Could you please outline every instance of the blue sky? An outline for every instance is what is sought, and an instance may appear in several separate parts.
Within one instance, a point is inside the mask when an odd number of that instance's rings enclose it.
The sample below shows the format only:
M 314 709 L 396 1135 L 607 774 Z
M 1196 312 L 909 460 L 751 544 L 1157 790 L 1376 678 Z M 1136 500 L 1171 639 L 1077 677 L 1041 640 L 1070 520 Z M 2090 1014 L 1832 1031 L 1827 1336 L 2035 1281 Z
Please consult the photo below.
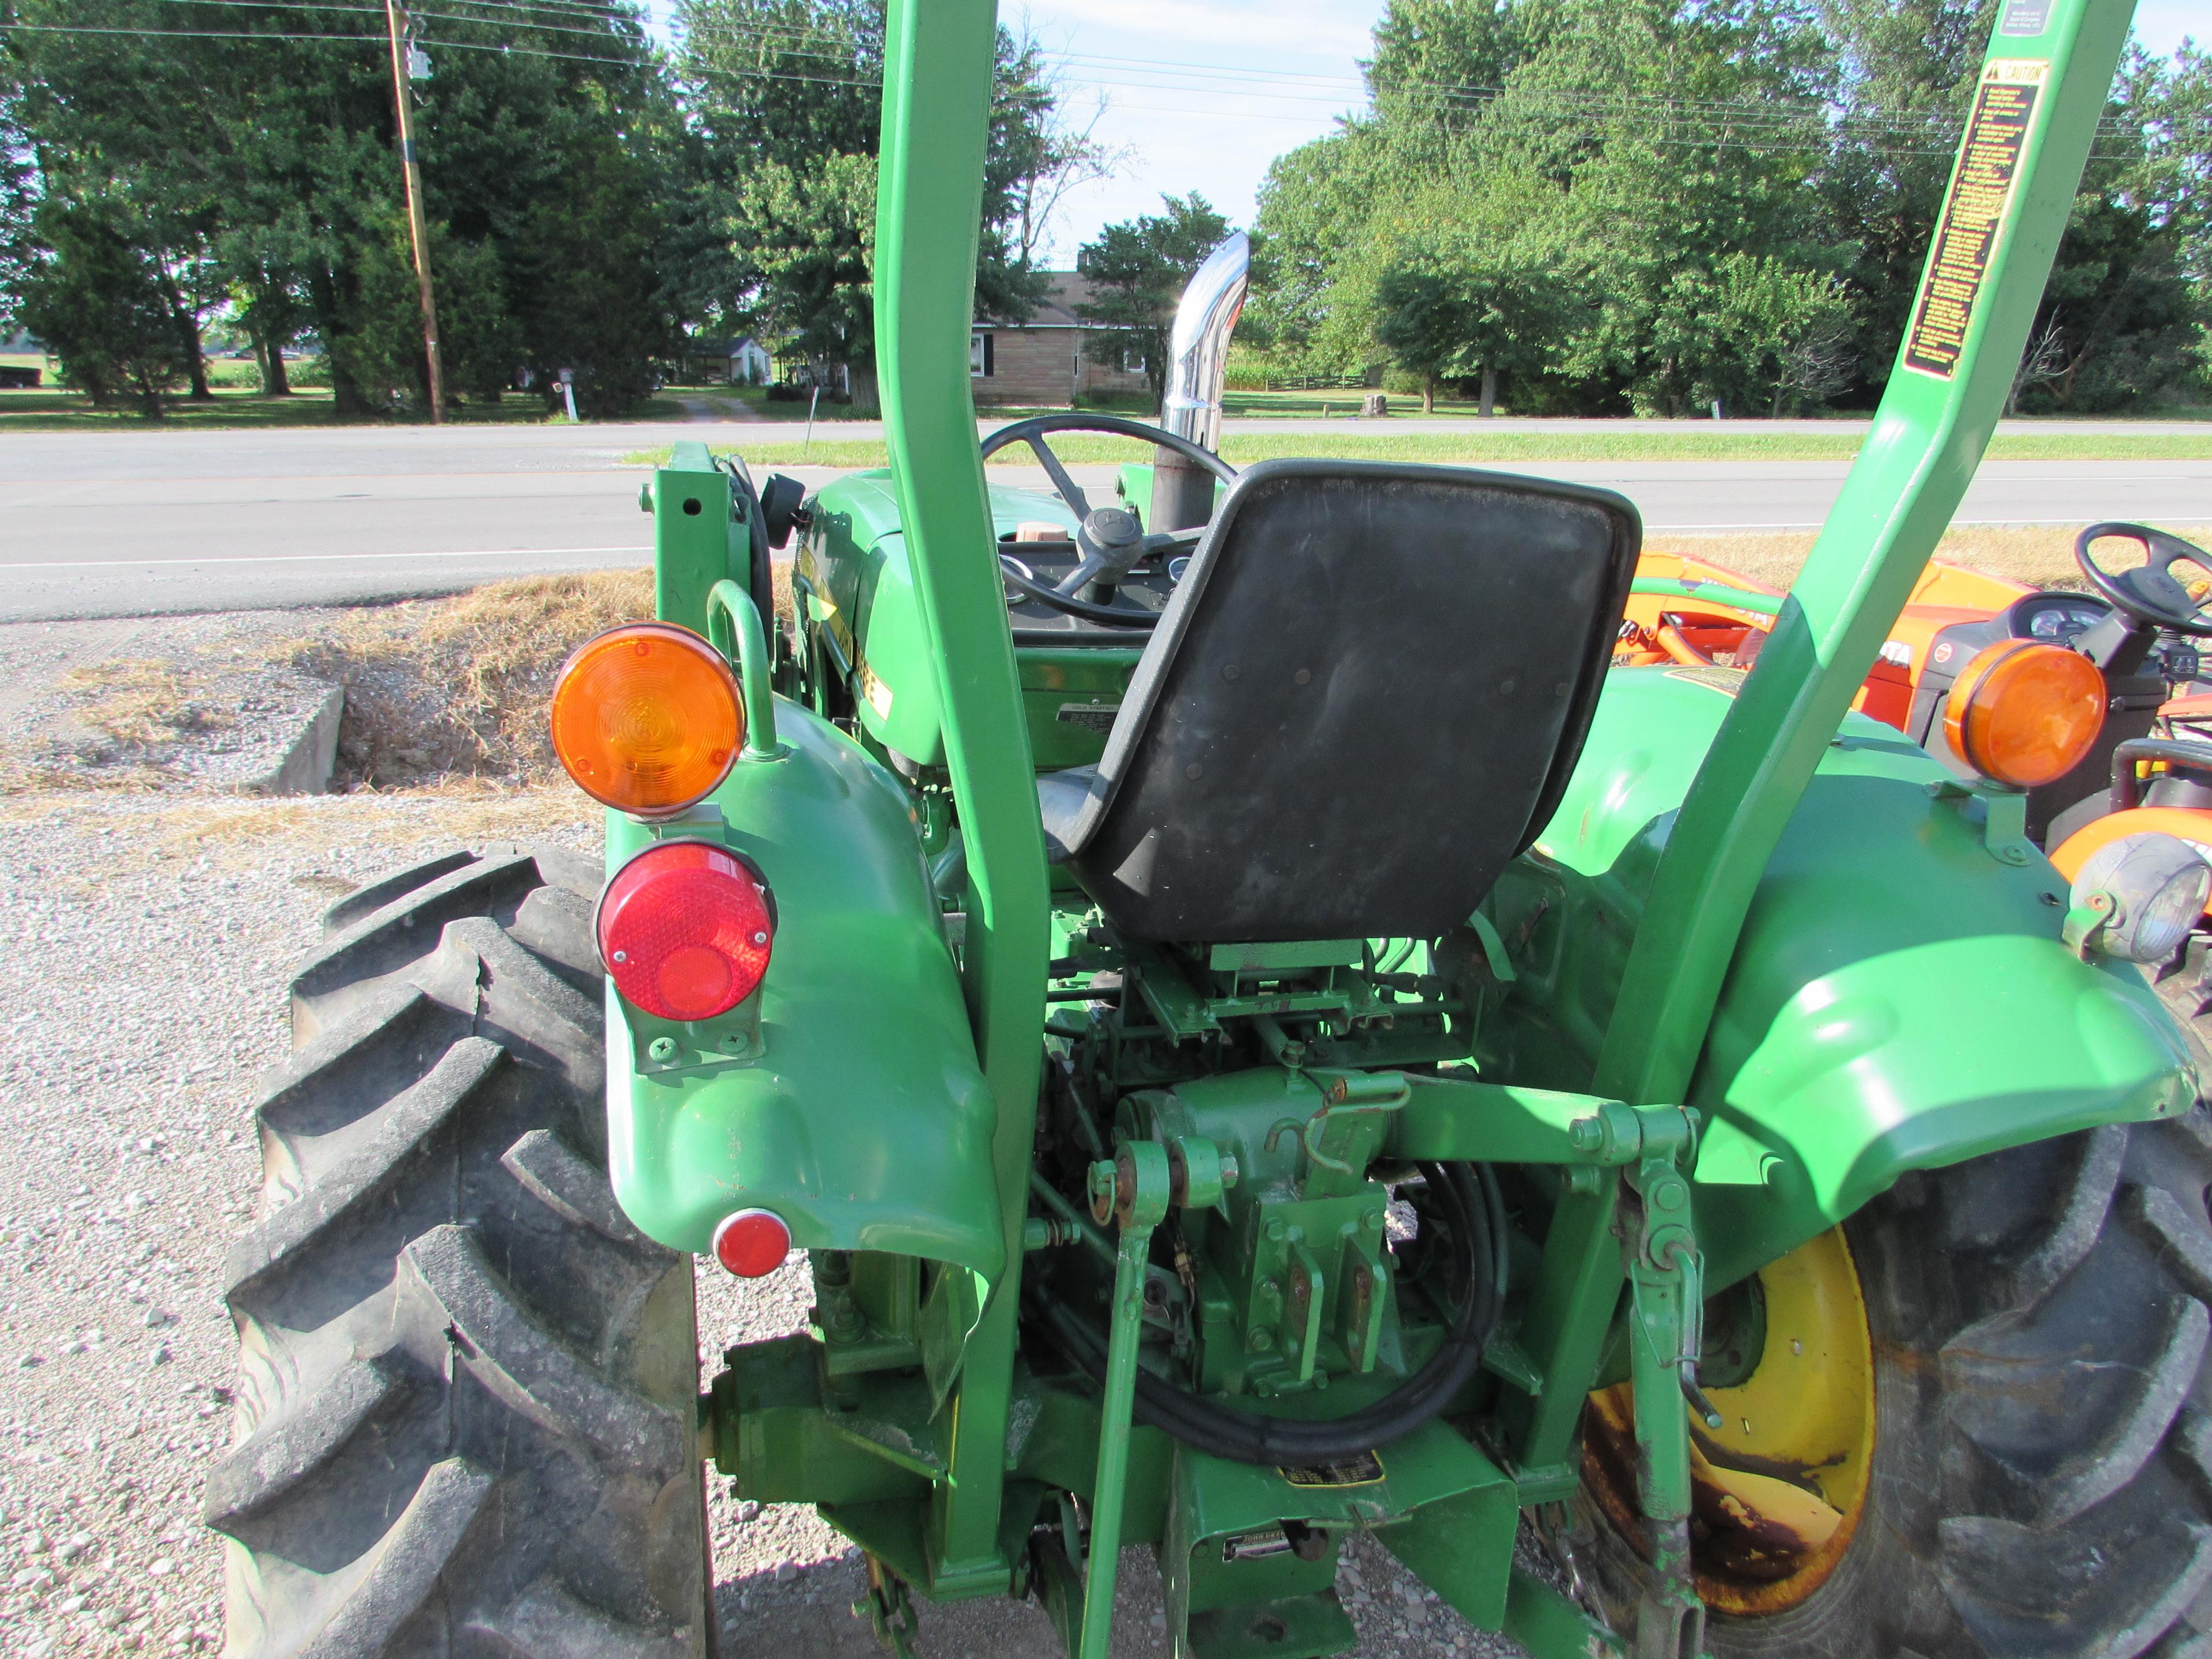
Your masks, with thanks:
M 1385 0 L 1000 0 L 1000 19 L 1018 34 L 1025 27 L 1058 66 L 1070 114 L 1080 123 L 1097 116 L 1093 135 L 1120 155 L 1115 174 L 1069 196 L 1056 220 L 1048 258 L 1054 265 L 1072 264 L 1076 247 L 1105 224 L 1158 210 L 1161 194 L 1197 191 L 1237 224 L 1249 223 L 1257 188 L 1273 157 L 1332 130 L 1336 118 L 1364 101 L 1357 67 Z M 2192 30 L 2201 44 L 2209 33 L 2206 0 L 2137 0 L 2136 32 L 2147 48 L 2167 54 Z M 665 17 L 667 0 L 652 0 L 653 13 Z

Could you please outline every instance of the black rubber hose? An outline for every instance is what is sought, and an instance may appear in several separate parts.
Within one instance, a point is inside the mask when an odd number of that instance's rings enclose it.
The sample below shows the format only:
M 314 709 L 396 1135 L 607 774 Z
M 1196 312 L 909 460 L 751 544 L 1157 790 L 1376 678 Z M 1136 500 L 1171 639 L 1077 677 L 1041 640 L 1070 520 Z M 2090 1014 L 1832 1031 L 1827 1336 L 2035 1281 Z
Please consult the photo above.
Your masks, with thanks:
M 1449 1208 L 1466 1279 L 1466 1293 L 1443 1346 L 1419 1371 L 1378 1402 L 1343 1417 L 1318 1422 L 1261 1416 L 1195 1395 L 1141 1368 L 1136 1373 L 1136 1419 L 1210 1454 L 1252 1465 L 1320 1464 L 1358 1456 L 1402 1436 L 1439 1413 L 1474 1376 L 1504 1306 L 1506 1235 L 1503 1202 L 1494 1177 L 1486 1166 L 1421 1164 L 1431 1188 Z M 1076 1364 L 1097 1381 L 1104 1377 L 1107 1344 L 1068 1308 L 1047 1299 L 1042 1309 L 1047 1322 Z

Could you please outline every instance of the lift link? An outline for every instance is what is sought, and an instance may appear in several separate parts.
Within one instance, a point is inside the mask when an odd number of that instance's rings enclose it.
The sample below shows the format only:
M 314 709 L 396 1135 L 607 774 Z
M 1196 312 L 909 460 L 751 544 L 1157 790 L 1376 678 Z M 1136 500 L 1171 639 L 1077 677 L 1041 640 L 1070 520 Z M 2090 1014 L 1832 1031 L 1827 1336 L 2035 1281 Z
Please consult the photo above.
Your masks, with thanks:
M 1173 1184 L 1168 1149 L 1156 1141 L 1128 1140 L 1118 1146 L 1115 1160 L 1094 1164 L 1090 1175 L 1093 1217 L 1103 1223 L 1110 1213 L 1119 1227 L 1107 1366 L 1103 1394 L 1079 1646 L 1074 1659 L 1107 1659 L 1120 1547 L 1147 1259 L 1152 1231 L 1168 1212 Z
M 1641 1503 L 1649 1530 L 1653 1579 L 1638 1609 L 1634 1651 L 1637 1659 L 1697 1659 L 1704 1651 L 1705 1608 L 1692 1585 L 1690 1553 L 1691 1476 L 1687 1400 L 1711 1426 L 1716 1420 L 1696 1375 L 1702 1343 L 1704 1268 L 1692 1224 L 1688 1169 L 1694 1164 L 1697 1114 L 1679 1109 L 1644 1112 L 1640 1157 L 1624 1170 L 1620 1212 L 1624 1265 L 1630 1288 L 1630 1340 Z

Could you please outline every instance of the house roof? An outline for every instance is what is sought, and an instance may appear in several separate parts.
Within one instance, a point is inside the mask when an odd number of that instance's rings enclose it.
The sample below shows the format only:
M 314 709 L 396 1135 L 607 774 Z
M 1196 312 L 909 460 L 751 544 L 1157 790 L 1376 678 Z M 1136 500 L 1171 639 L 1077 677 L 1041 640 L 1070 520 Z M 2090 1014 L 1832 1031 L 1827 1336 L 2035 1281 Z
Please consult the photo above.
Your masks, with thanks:
M 1091 278 L 1075 270 L 1054 270 L 1042 273 L 1047 283 L 1045 295 L 1030 315 L 1021 324 L 1008 324 L 992 318 L 981 319 L 994 325 L 1035 328 L 1091 328 L 1099 326 L 1081 318 L 1074 308 L 1091 301 L 1094 289 Z

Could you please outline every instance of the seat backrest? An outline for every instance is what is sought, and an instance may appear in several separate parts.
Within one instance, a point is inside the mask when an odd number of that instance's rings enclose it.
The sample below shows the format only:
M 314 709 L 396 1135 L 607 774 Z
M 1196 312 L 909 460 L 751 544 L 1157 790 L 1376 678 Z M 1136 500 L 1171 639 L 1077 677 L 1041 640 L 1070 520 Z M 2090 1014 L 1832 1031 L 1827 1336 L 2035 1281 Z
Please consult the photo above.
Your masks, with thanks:
M 1613 651 L 1640 542 L 1640 520 L 1630 501 L 1608 491 L 1470 469 L 1334 460 L 1280 460 L 1248 469 L 1222 503 L 1139 665 L 1083 807 L 1060 837 L 1081 883 L 1127 937 L 1195 943 L 1439 935 L 1463 922 L 1505 866 L 1547 822 L 1579 753 Z

